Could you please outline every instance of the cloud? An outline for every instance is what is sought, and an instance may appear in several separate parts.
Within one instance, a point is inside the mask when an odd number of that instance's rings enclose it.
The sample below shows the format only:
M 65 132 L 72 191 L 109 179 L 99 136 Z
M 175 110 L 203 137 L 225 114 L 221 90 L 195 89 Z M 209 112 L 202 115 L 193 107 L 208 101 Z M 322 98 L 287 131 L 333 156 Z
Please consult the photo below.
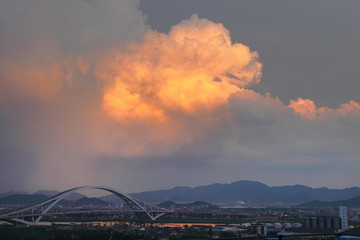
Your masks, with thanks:
M 221 24 L 194 15 L 172 27 L 168 33 L 161 33 L 150 29 L 146 24 L 146 17 L 137 9 L 138 1 L 42 1 L 32 0 L 16 4 L 12 1 L 2 2 L 0 13 L 1 20 L 0 50 L 4 52 L 0 57 L 0 145 L 2 170 L 7 172 L 6 176 L 15 179 L 20 175 L 26 178 L 18 187 L 49 188 L 63 188 L 89 184 L 117 186 L 125 191 L 131 191 L 172 186 L 180 184 L 203 184 L 215 181 L 230 181 L 245 178 L 256 180 L 274 179 L 273 174 L 292 174 L 294 181 L 308 179 L 319 173 L 324 184 L 339 168 L 342 175 L 350 169 L 359 169 L 358 155 L 360 104 L 354 101 L 343 104 L 337 109 L 317 107 L 312 100 L 299 98 L 287 106 L 276 97 L 249 89 L 260 82 L 262 65 L 257 52 L 242 44 L 232 42 L 229 31 Z M 166 182 L 158 180 L 159 175 L 174 180 Z M 358 180 L 357 173 L 350 172 L 348 176 Z M 17 184 L 2 187 L 6 189 L 15 188 Z M 329 167 L 321 174 L 323 164 Z
M 296 100 L 290 100 L 289 108 L 292 108 L 296 114 L 300 115 L 302 117 L 307 119 L 324 118 L 340 116 L 344 116 L 351 115 L 359 116 L 360 112 L 360 104 L 352 100 L 347 103 L 341 105 L 338 109 L 334 109 L 323 107 L 317 108 L 312 100 L 308 99 L 305 99 L 299 98 L 295 101 Z
M 74 182 L 81 184 L 95 183 L 96 176 L 87 173 L 84 167 L 95 155 L 105 153 L 111 155 L 114 137 L 110 129 L 113 125 L 105 120 L 100 109 L 103 84 L 97 81 L 92 72 L 98 54 L 124 41 L 135 40 L 141 37 L 147 28 L 145 16 L 137 9 L 139 1 L 126 0 L 94 1 L 71 0 L 59 1 L 26 0 L 17 2 L 5 0 L 0 2 L 0 84 L 0 119 L 1 125 L 0 140 L 2 175 L 9 177 L 8 182 L 16 182 L 1 187 L 5 190 L 20 187 L 36 188 L 42 184 L 50 186 L 73 186 Z M 6 131 L 8 126 L 10 122 L 12 131 Z M 17 181 L 23 177 L 24 181 Z
M 139 42 L 127 43 L 124 48 L 112 49 L 100 62 L 95 71 L 98 80 L 106 83 L 102 107 L 111 119 L 123 127 L 124 142 L 134 142 L 136 146 L 127 146 L 125 151 L 136 156 L 150 154 L 169 154 L 180 149 L 184 146 L 200 140 L 212 128 L 225 117 L 224 113 L 229 96 L 242 88 L 260 82 L 262 64 L 258 60 L 258 53 L 250 51 L 249 47 L 239 43 L 232 43 L 228 30 L 221 24 L 217 24 L 205 19 L 199 19 L 196 14 L 172 27 L 167 34 L 161 33 L 151 30 L 147 31 Z
M 105 2 L 99 1 L 66 0 L 62 1 L 50 0 L 51 1 L 34 0 L 28 1 L 24 0 L 15 2 L 9 0 L 1 1 L 0 49 L 2 53 L 0 57 L 0 74 L 3 99 L 8 98 L 24 97 L 37 98 L 41 100 L 45 100 L 57 95 L 77 81 L 81 80 L 80 76 L 87 72 L 87 67 L 83 59 L 96 52 L 123 41 L 140 37 L 147 28 L 144 15 L 137 8 L 140 1 L 130 1 L 126 0 L 118 1 L 113 0 Z
M 98 69 L 100 78 L 112 84 L 105 91 L 103 102 L 104 109 L 117 121 L 157 121 L 162 122 L 171 121 L 171 113 L 176 112 L 187 115 L 195 113 L 204 109 L 211 109 L 220 105 L 225 104 L 230 94 L 238 91 L 239 87 L 243 87 L 260 81 L 261 73 L 261 63 L 257 62 L 258 54 L 250 51 L 248 47 L 238 43 L 232 44 L 229 33 L 221 24 L 217 24 L 205 19 L 199 19 L 197 15 L 193 15 L 189 20 L 185 20 L 173 27 L 168 34 L 159 33 L 155 31 L 148 31 L 139 43 L 131 43 L 127 45 L 126 49 L 112 56 L 112 62 L 106 62 L 106 69 Z M 107 75 L 101 71 L 111 71 L 113 74 Z

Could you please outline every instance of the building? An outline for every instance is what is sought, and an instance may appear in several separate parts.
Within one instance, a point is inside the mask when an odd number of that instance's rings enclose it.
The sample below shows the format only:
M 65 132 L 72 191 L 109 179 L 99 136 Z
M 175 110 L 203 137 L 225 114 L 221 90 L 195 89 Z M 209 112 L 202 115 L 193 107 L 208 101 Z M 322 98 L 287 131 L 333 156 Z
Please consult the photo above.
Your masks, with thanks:
M 347 211 L 347 207 L 343 206 L 340 206 L 339 209 L 339 214 L 341 221 L 341 230 L 345 231 L 346 230 L 348 229 L 348 222 Z
M 251 228 L 251 232 L 255 234 L 257 235 L 255 236 L 267 236 L 267 226 L 260 224 L 254 224 L 256 225 L 252 225 Z
M 304 228 L 311 229 L 339 229 L 341 228 L 340 221 L 339 217 L 327 216 L 308 216 L 304 218 Z

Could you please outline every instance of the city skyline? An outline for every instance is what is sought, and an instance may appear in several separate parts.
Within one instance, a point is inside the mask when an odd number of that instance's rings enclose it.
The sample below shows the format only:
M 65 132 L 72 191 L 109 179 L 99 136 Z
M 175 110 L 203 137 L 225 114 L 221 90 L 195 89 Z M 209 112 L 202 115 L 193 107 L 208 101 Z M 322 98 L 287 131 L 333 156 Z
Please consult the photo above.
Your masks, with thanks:
M 241 179 L 257 181 L 273 186 L 301 184 L 313 187 L 343 188 L 359 186 L 360 154 L 360 122 L 359 39 L 360 3 L 349 1 L 278 1 L 274 2 L 254 1 L 142 1 L 106 1 L 87 0 L 43 1 L 35 0 L 14 2 L 7 0 L 0 2 L 0 167 L 0 192 L 23 190 L 32 191 L 43 189 L 59 190 L 84 185 L 104 185 L 129 192 L 164 189 L 180 186 L 197 186 L 215 183 L 230 183 Z

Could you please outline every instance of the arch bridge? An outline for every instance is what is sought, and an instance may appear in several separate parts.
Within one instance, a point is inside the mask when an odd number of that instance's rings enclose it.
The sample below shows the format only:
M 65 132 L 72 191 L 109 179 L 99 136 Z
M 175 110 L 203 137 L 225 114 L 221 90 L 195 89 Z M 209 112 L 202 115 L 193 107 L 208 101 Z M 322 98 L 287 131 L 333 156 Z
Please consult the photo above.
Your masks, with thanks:
M 129 208 L 128 211 L 133 212 L 140 218 L 148 219 L 153 221 L 166 214 L 172 211 L 152 205 L 139 200 L 119 191 L 115 189 L 106 187 L 98 186 L 83 186 L 64 191 L 53 196 L 40 202 L 18 209 L 2 214 L 0 214 L 0 220 L 1 220 L 13 223 L 22 223 L 28 225 L 37 225 L 44 216 L 50 216 L 64 214 L 68 213 L 72 214 L 81 213 L 102 213 L 107 210 L 85 210 L 63 211 L 51 212 L 50 210 L 58 203 L 62 200 L 70 196 L 71 194 L 76 193 L 82 190 L 103 190 L 110 193 L 115 195 L 124 201 Z M 109 210 L 112 212 L 123 212 L 127 210 L 118 210 Z

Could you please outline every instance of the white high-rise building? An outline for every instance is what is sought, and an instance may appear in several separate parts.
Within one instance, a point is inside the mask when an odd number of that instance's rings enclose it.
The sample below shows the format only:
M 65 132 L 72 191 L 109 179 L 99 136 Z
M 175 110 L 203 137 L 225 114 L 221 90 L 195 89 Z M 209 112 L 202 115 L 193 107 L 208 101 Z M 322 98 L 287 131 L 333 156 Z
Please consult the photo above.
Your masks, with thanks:
M 347 211 L 347 207 L 343 206 L 340 206 L 339 209 L 339 213 L 341 221 L 341 229 L 343 230 L 347 230 L 348 228 L 348 222 Z

